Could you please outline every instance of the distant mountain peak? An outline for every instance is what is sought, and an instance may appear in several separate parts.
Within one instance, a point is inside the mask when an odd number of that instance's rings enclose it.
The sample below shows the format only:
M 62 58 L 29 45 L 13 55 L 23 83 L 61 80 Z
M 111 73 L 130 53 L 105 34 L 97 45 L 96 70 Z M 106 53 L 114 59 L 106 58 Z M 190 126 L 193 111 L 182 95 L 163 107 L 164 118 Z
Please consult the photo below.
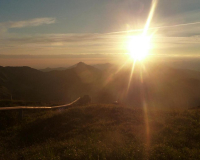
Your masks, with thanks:
M 77 66 L 85 66 L 87 65 L 83 62 L 79 62 L 78 64 L 77 62 Z

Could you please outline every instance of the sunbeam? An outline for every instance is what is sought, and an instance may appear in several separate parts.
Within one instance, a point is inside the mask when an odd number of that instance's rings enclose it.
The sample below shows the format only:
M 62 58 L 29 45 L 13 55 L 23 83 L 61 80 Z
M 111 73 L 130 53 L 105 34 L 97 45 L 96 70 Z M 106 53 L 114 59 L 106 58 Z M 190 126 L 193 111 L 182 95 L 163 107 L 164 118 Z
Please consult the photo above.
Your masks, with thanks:
M 131 71 L 129 80 L 127 90 L 127 95 L 130 87 L 133 74 L 134 68 L 135 68 L 136 60 L 134 60 L 133 63 Z
M 111 82 L 115 74 L 116 74 L 122 70 L 130 60 L 129 59 L 125 61 L 114 73 L 107 77 L 107 80 L 106 78 L 104 85 L 103 83 L 104 88 L 109 82 Z
M 152 3 L 152 4 L 148 18 L 143 31 L 143 36 L 146 36 L 148 30 L 153 17 L 157 4 L 157 0 L 153 0 Z

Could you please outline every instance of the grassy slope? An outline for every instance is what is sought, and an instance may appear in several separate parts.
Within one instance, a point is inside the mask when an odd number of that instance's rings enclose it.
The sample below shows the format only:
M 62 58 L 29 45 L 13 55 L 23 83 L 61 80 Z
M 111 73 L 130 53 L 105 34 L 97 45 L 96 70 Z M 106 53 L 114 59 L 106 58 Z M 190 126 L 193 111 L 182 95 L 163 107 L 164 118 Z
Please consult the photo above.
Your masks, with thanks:
M 16 121 L 16 125 L 0 131 L 0 151 L 1 159 L 86 159 L 167 159 L 200 159 L 200 110 L 170 111 L 152 108 L 147 110 L 140 108 L 131 108 L 113 105 L 90 105 L 88 106 L 82 106 L 71 108 L 67 110 L 61 110 L 45 112 L 43 111 L 26 111 L 24 119 L 22 123 Z

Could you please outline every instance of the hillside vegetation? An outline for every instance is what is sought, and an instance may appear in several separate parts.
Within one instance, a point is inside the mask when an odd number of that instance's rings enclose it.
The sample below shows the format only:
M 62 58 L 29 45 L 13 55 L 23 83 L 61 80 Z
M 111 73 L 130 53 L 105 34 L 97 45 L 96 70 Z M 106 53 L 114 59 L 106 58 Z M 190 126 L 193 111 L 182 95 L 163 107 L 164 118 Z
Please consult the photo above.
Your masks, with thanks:
M 45 111 L 25 111 L 23 121 L 17 120 L 17 111 L 12 111 L 11 115 L 16 115 L 15 121 L 0 129 L 0 151 L 1 159 L 36 159 L 46 160 L 53 159 L 81 160 L 114 159 L 122 160 L 139 159 L 148 159 L 152 160 L 157 159 L 161 160 L 176 159 L 186 160 L 191 159 L 200 159 L 200 112 L 199 108 L 187 110 L 170 110 L 158 107 L 154 108 L 146 106 L 142 107 L 129 107 L 117 105 L 112 105 L 93 104 L 85 106 L 76 106 L 65 110 Z

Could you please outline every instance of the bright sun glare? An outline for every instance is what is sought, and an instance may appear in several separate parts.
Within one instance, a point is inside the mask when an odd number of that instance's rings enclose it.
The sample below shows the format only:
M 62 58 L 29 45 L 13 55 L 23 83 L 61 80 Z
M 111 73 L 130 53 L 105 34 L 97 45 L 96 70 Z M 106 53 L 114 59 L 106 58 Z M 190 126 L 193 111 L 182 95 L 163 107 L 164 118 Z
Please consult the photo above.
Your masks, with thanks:
M 129 53 L 128 53 L 132 59 L 141 61 L 141 60 L 145 59 L 145 58 L 148 54 L 150 47 L 150 37 L 146 36 L 131 36 L 128 42 L 128 49 Z

